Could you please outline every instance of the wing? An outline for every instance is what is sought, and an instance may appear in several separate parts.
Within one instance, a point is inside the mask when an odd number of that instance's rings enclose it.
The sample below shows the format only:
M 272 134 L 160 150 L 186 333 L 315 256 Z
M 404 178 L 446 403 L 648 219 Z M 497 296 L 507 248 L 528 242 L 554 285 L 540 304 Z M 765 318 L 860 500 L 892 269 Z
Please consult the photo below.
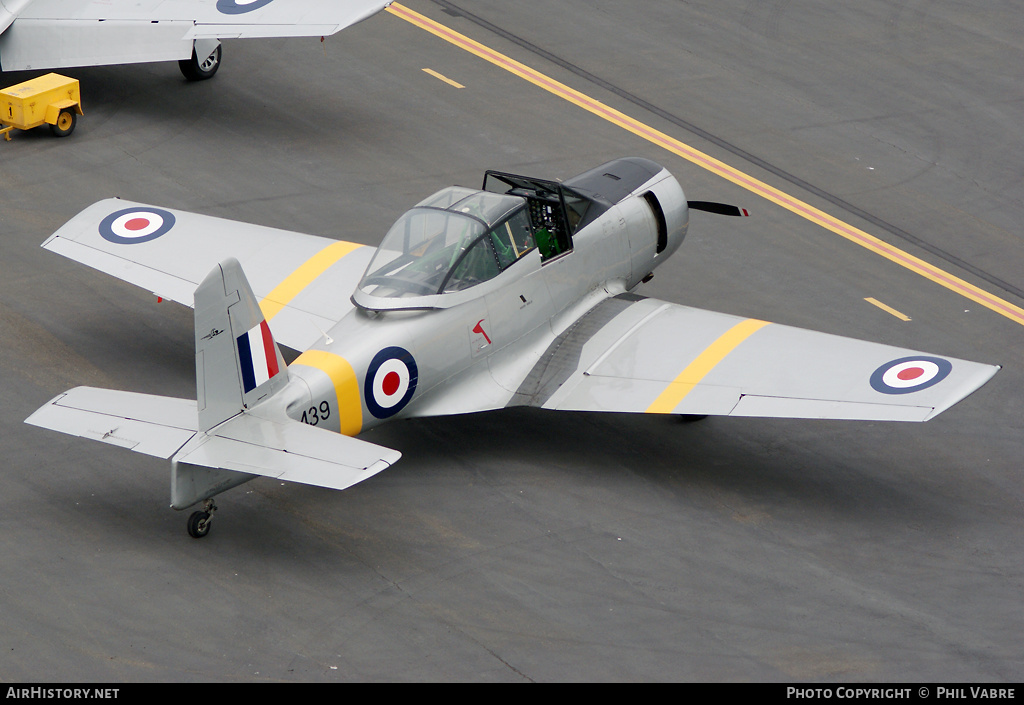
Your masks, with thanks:
M 988 381 L 1000 367 L 966 361 L 687 307 L 627 294 L 604 301 L 553 342 L 521 384 L 511 403 L 537 406 L 549 409 L 773 417 L 912 421 L 926 421 L 967 396 Z
M 381 11 L 390 2 L 379 0 L 158 0 L 113 3 L 100 0 L 1 0 L 0 9 L 0 57 L 4 71 L 186 59 L 191 57 L 193 40 L 260 37 L 327 36 Z
M 349 299 L 373 252 L 372 247 L 185 212 L 160 208 L 114 199 L 99 202 L 78 214 L 43 243 L 43 247 L 148 290 L 158 295 L 191 307 L 195 290 L 213 267 L 230 256 L 240 261 L 278 342 L 296 350 L 306 350 L 353 307 Z

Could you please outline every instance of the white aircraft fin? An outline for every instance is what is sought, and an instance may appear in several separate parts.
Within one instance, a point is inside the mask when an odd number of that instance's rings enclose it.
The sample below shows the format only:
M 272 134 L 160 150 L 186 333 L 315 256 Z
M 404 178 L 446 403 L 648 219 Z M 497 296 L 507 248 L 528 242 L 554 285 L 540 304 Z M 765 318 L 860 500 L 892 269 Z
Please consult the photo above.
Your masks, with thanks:
M 274 412 L 251 411 L 288 385 L 287 367 L 238 260 L 226 259 L 211 271 L 194 293 L 198 432 L 172 459 L 172 507 L 182 509 L 259 475 L 342 490 L 379 472 L 400 458 L 399 452 L 309 426 Z
M 194 292 L 197 396 L 199 430 L 205 431 L 268 398 L 287 384 L 288 375 L 285 363 L 259 305 L 237 259 L 228 259 L 215 267 Z

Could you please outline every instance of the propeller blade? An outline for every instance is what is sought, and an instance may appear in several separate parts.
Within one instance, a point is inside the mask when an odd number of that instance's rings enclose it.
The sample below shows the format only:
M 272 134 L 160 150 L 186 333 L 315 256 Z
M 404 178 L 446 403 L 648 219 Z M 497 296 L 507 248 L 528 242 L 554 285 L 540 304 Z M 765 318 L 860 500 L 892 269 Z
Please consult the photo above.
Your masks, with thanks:
M 747 217 L 750 215 L 747 210 L 733 205 L 721 203 L 704 201 L 688 201 L 688 206 L 690 209 L 706 211 L 715 214 L 720 215 L 742 217 Z

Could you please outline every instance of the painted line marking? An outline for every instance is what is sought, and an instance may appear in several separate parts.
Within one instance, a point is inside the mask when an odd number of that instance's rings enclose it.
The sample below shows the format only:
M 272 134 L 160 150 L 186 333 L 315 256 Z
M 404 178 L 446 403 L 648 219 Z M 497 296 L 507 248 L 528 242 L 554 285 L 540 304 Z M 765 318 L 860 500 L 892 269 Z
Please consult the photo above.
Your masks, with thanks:
M 315 279 L 342 258 L 363 245 L 342 241 L 337 241 L 326 247 L 305 262 L 270 292 L 259 304 L 268 322 L 289 303 Z
M 427 68 L 421 69 L 426 73 L 450 85 L 460 89 L 465 88 L 465 86 L 431 69 Z
M 699 355 L 676 377 L 647 409 L 645 413 L 671 413 L 703 378 L 740 344 L 761 328 L 770 323 L 755 319 L 747 319 L 737 324 L 727 331 Z
M 865 297 L 864 300 L 869 303 L 894 316 L 904 321 L 911 321 L 911 318 L 905 314 L 871 297 Z
M 688 145 L 488 47 L 477 42 L 396 2 L 387 8 L 388 12 L 547 91 L 660 147 L 775 203 L 780 206 L 945 288 L 966 297 L 1019 324 L 1024 325 L 1024 309 L 955 276 L 742 172 Z

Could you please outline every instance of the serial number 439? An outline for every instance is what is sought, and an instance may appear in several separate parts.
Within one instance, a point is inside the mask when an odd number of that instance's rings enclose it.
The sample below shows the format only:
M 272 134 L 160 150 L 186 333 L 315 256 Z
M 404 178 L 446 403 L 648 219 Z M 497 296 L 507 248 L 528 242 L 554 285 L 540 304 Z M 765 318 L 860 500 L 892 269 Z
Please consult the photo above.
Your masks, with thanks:
M 330 417 L 331 413 L 330 407 L 328 401 L 323 401 L 317 406 L 312 406 L 302 414 L 301 421 L 310 425 L 318 425 L 321 421 L 325 421 Z

